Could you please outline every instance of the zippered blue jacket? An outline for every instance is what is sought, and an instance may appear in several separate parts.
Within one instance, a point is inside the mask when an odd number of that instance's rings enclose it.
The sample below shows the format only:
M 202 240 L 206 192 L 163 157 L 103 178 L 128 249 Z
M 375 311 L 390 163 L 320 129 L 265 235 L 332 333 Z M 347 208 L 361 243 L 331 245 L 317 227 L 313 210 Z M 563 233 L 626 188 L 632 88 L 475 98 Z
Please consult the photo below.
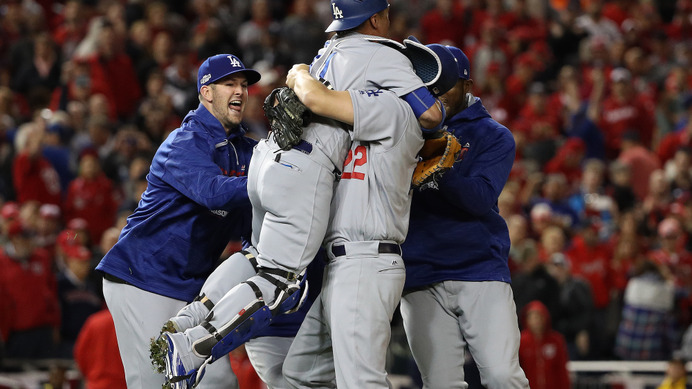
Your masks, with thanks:
M 508 230 L 506 223 L 499 213 L 497 200 L 509 176 L 515 156 L 515 141 L 509 130 L 491 118 L 479 98 L 467 95 L 474 103 L 444 123 L 459 140 L 462 146 L 461 160 L 455 163 L 454 167 L 442 176 L 438 190 L 430 189 L 414 193 L 413 197 L 408 236 L 401 248 L 407 271 L 405 289 L 419 288 L 446 280 L 511 282 L 507 261 L 510 245 Z
M 108 273 L 144 290 L 183 301 L 190 301 L 195 297 L 229 241 L 241 239 L 249 240 L 251 228 L 251 207 L 246 187 L 246 174 L 256 141 L 243 135 L 247 132 L 243 126 L 228 136 L 219 122 L 201 103 L 197 109 L 188 113 L 179 128 L 172 132 L 155 153 L 147 179 L 148 185 L 137 208 L 127 221 L 118 241 L 97 266 L 97 270 Z

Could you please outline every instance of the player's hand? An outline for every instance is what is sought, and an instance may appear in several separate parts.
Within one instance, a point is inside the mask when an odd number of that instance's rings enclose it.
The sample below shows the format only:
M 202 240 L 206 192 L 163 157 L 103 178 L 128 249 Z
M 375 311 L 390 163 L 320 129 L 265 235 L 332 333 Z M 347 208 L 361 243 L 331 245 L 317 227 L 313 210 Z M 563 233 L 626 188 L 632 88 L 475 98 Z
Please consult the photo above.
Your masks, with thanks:
M 295 64 L 289 71 L 287 75 L 286 84 L 289 88 L 294 89 L 297 77 L 305 77 L 306 75 L 310 77 L 309 72 L 309 66 L 306 64 Z

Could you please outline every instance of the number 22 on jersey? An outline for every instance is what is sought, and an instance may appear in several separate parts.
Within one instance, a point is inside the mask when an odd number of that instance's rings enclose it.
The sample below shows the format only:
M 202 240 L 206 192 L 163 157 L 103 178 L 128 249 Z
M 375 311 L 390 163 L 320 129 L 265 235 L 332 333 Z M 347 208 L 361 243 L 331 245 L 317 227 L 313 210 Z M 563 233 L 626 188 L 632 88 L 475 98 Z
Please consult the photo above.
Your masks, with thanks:
M 365 180 L 365 168 L 363 167 L 367 162 L 367 149 L 364 145 L 359 145 L 354 149 L 350 150 L 344 162 L 344 167 L 341 179 L 352 179 Z

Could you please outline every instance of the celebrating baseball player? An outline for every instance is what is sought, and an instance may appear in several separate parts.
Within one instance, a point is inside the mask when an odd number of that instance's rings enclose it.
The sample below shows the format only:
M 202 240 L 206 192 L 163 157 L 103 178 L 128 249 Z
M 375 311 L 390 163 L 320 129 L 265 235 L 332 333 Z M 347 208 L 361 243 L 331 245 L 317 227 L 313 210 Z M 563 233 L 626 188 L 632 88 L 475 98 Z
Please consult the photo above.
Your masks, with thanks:
M 351 141 L 350 126 L 321 117 L 330 113 L 316 110 L 314 120 L 307 126 L 296 144 L 285 144 L 283 140 L 292 138 L 276 132 L 278 127 L 273 126 L 273 136 L 258 143 L 248 175 L 248 189 L 253 208 L 253 224 L 252 241 L 257 253 L 258 274 L 233 288 L 216 303 L 203 323 L 182 332 L 164 332 L 158 343 L 164 345 L 165 358 L 154 358 L 153 363 L 166 369 L 166 375 L 173 387 L 192 387 L 202 378 L 207 366 L 250 338 L 272 321 L 275 315 L 296 310 L 306 290 L 301 284 L 302 272 L 315 255 L 322 243 L 327 229 L 334 185 L 339 176 L 343 179 L 359 172 L 353 171 L 353 164 L 360 166 L 363 162 L 352 150 L 346 172 L 342 173 Z M 311 67 L 312 75 L 339 91 L 350 89 L 350 97 L 357 100 L 372 99 L 384 94 L 379 89 L 389 89 L 413 108 L 412 115 L 426 128 L 437 131 L 444 116 L 439 103 L 416 74 L 409 59 L 401 52 L 405 49 L 416 50 L 432 58 L 438 57 L 424 47 L 409 48 L 402 44 L 402 51 L 368 39 L 386 35 L 389 25 L 387 0 L 333 0 L 335 21 L 327 31 L 344 31 L 358 27 L 361 33 L 338 35 L 319 53 Z M 416 149 L 407 161 L 415 160 Z M 411 175 L 408 173 L 406 189 L 407 193 Z M 417 137 L 422 136 L 416 124 Z M 407 169 L 398 169 L 398 173 L 405 173 Z M 439 80 L 437 74 L 430 82 Z
M 206 59 L 198 70 L 199 107 L 185 117 L 181 127 L 172 132 L 157 150 L 147 177 L 148 185 L 136 210 L 129 218 L 116 244 L 104 257 L 97 267 L 104 275 L 103 291 L 115 324 L 119 348 L 126 374 L 128 388 L 149 389 L 163 386 L 165 378 L 153 370 L 149 362 L 149 340 L 159 334 L 161 325 L 196 296 L 230 239 L 248 239 L 250 234 L 251 207 L 246 188 L 246 175 L 255 141 L 244 135 L 246 130 L 241 123 L 248 96 L 248 86 L 260 80 L 260 73 L 246 68 L 235 55 L 221 54 Z M 227 388 L 237 386 L 228 359 L 208 371 L 209 376 L 202 387 L 213 388 Z
M 467 388 L 464 379 L 464 351 L 466 344 L 478 366 L 482 383 L 490 389 L 528 388 L 528 381 L 518 362 L 520 335 L 507 262 L 510 244 L 507 226 L 498 209 L 497 200 L 508 178 L 515 156 L 515 142 L 509 130 L 492 119 L 479 99 L 470 93 L 473 82 L 470 78 L 469 60 L 459 48 L 446 46 L 457 59 L 457 66 L 443 67 L 443 72 L 453 72 L 458 78 L 456 86 L 440 97 L 446 106 L 448 130 L 458 138 L 462 146 L 460 160 L 438 180 L 438 189 L 414 192 L 408 237 L 402 247 L 407 275 L 401 310 L 404 327 L 414 358 L 419 368 L 425 388 Z
M 385 369 L 386 353 L 390 338 L 391 319 L 400 300 L 405 275 L 400 246 L 407 233 L 410 202 L 411 177 L 418 160 L 416 156 L 424 141 L 412 108 L 386 90 L 349 91 L 350 101 L 335 103 L 319 94 L 312 98 L 302 89 L 309 86 L 326 90 L 320 83 L 310 82 L 310 77 L 304 69 L 294 67 L 296 92 L 309 109 L 324 103 L 344 112 L 353 111 L 353 119 L 341 118 L 353 124 L 351 135 L 353 140 L 332 203 L 331 218 L 325 239 L 329 260 L 326 266 L 322 292 L 309 311 L 291 347 L 284 363 L 284 376 L 293 387 L 390 388 Z M 329 63 L 313 63 L 310 74 L 326 77 L 338 91 L 343 81 L 362 76 L 356 72 L 378 72 L 376 68 L 356 69 L 348 64 L 371 64 L 388 61 L 378 55 L 378 50 L 365 34 L 376 32 L 378 24 L 386 21 L 388 9 L 368 8 L 382 3 L 333 0 L 334 20 L 327 31 L 338 31 Z M 450 86 L 438 88 L 442 94 Z M 450 55 L 448 65 L 455 61 Z

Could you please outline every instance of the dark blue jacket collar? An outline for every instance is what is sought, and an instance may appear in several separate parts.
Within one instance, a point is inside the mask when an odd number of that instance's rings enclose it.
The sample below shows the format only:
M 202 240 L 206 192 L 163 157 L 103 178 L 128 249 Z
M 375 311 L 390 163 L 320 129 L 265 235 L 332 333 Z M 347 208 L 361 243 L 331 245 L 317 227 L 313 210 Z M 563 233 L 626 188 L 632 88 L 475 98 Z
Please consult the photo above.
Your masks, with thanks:
M 467 97 L 472 103 L 466 108 L 448 120 L 449 123 L 453 123 L 467 121 L 472 121 L 481 119 L 486 117 L 490 117 L 489 113 L 483 105 L 480 98 L 473 96 L 469 94 Z

